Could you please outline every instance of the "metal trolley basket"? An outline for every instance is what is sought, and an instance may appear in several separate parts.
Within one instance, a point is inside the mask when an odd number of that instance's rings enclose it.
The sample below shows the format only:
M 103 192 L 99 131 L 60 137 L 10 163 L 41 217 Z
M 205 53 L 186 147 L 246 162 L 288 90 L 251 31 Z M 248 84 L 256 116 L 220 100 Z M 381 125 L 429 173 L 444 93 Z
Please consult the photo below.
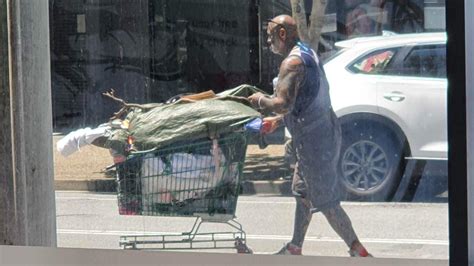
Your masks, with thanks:
M 124 162 L 116 165 L 119 214 L 124 215 L 164 216 L 197 217 L 191 231 L 175 234 L 145 235 L 135 235 L 121 236 L 119 245 L 126 249 L 221 249 L 236 248 L 238 253 L 251 253 L 246 244 L 246 236 L 241 224 L 235 220 L 235 215 L 237 200 L 240 189 L 240 182 L 247 145 L 247 137 L 245 133 L 233 132 L 216 139 L 203 139 L 177 143 L 171 146 L 162 149 L 139 153 L 135 153 Z M 212 223 L 224 223 L 230 226 L 231 230 L 223 232 L 199 233 L 200 225 L 205 222 Z

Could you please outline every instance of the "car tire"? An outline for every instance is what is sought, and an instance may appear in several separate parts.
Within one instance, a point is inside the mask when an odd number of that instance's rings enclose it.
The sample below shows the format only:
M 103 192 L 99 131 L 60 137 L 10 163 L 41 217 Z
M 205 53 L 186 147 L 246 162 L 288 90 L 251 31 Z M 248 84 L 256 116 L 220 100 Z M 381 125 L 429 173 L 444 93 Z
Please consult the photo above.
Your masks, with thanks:
M 361 126 L 356 127 L 346 128 L 343 132 L 342 146 L 338 165 L 340 181 L 342 185 L 343 199 L 350 200 L 373 201 L 386 201 L 391 200 L 399 184 L 405 168 L 403 142 L 399 140 L 394 134 L 383 128 L 377 128 Z

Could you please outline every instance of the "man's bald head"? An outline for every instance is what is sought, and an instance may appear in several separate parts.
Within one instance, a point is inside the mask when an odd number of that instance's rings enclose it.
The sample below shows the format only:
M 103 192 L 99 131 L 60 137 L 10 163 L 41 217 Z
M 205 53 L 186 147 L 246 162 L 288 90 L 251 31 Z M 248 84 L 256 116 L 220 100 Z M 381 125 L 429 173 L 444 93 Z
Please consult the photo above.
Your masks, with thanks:
M 273 52 L 284 55 L 295 45 L 298 38 L 296 22 L 291 16 L 287 15 L 279 15 L 268 21 L 267 33 L 269 37 L 267 40 L 268 43 L 271 47 Z
M 291 16 L 287 15 L 280 15 L 275 17 L 269 21 L 270 25 L 273 21 L 273 24 L 279 24 L 285 27 L 288 31 L 292 31 L 296 32 L 297 26 L 296 27 L 296 22 Z

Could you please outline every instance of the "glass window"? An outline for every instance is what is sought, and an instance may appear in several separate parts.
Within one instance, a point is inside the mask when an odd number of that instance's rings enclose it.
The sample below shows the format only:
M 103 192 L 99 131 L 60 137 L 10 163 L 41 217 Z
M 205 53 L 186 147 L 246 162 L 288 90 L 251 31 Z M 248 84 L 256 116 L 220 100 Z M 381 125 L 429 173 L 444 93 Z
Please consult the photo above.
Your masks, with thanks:
M 444 78 L 446 77 L 446 49 L 445 45 L 428 45 L 422 46 L 414 47 L 404 59 L 400 66 L 395 72 L 400 75 L 421 77 Z
M 248 0 L 50 0 L 51 78 L 56 180 L 86 180 L 91 192 L 69 193 L 58 191 L 58 247 L 133 248 L 135 243 L 119 237 L 130 235 L 149 235 L 141 248 L 146 248 L 149 240 L 155 241 L 151 248 L 163 248 L 156 243 L 158 234 L 182 233 L 189 230 L 195 220 L 185 218 L 196 207 L 209 207 L 200 197 L 218 194 L 223 197 L 230 191 L 213 185 L 203 190 L 191 193 L 189 183 L 176 184 L 174 175 L 190 175 L 197 169 L 184 169 L 186 159 L 192 167 L 240 177 L 242 194 L 229 195 L 228 201 L 211 201 L 212 209 L 200 209 L 199 215 L 209 211 L 211 221 L 215 212 L 229 207 L 247 232 L 245 242 L 256 252 L 274 252 L 281 248 L 282 239 L 292 240 L 296 202 L 289 190 L 300 147 L 292 145 L 293 137 L 282 124 L 273 135 L 249 137 L 248 146 L 222 148 L 223 160 L 214 143 L 206 143 L 193 159 L 189 154 L 199 148 L 167 149 L 169 154 L 150 154 L 134 166 L 134 149 L 143 152 L 150 151 L 139 145 L 140 127 L 145 124 L 153 137 L 170 128 L 177 134 L 192 122 L 198 124 L 200 119 L 179 123 L 176 117 L 196 114 L 192 111 L 153 113 L 145 109 L 109 120 L 113 115 L 127 113 L 134 104 L 154 104 L 166 106 L 184 95 L 191 103 L 210 90 L 217 94 L 247 83 L 271 95 L 283 58 L 267 41 L 268 20 L 280 14 L 294 15 L 299 26 L 308 27 L 305 41 L 319 56 L 329 85 L 321 95 L 330 100 L 321 110 L 334 110 L 335 114 L 320 117 L 336 119 L 341 123 L 322 123 L 330 126 L 340 124 L 342 129 L 320 130 L 326 138 L 333 132 L 342 132 L 340 142 L 330 138 L 327 143 L 341 143 L 339 156 L 329 192 L 341 191 L 342 208 L 349 214 L 358 237 L 375 257 L 389 257 L 446 259 L 448 255 L 446 172 L 447 149 L 446 118 L 446 80 L 403 78 L 408 77 L 446 78 L 446 50 L 441 39 L 433 41 L 431 34 L 444 31 L 444 0 L 334 0 L 328 1 Z M 326 222 L 325 217 L 318 211 L 307 231 L 303 255 L 347 256 L 348 247 Z M 75 153 L 64 157 L 56 148 L 59 141 L 73 132 L 70 149 Z M 197 145 L 198 141 L 191 136 L 166 144 L 172 146 Z M 421 179 L 406 180 L 426 165 L 417 163 L 419 158 L 428 159 L 427 167 Z M 111 88 L 128 106 L 103 96 Z M 303 122 L 311 131 L 319 125 L 310 121 L 320 119 L 313 116 Z M 321 155 L 319 147 L 311 146 L 309 160 Z M 301 95 L 298 108 L 313 102 Z M 176 122 L 153 128 L 170 116 Z M 219 225 L 206 223 L 206 231 L 213 232 Z M 225 252 L 235 253 L 233 238 Z M 90 141 L 94 134 L 103 134 L 97 143 Z M 445 222 L 433 224 L 434 230 L 424 225 L 434 220 Z M 270 191 L 271 197 L 260 197 L 262 191 Z M 152 113 L 164 116 L 151 122 Z M 315 90 L 306 88 L 305 95 L 311 95 Z M 173 170 L 173 166 L 183 166 L 183 171 Z M 259 117 L 270 115 L 253 110 Z M 322 84 L 308 78 L 308 84 Z M 378 224 L 385 224 L 384 230 L 379 230 Z M 187 239 L 176 244 L 190 244 Z M 414 201 L 402 205 L 398 201 Z M 438 203 L 425 205 L 416 202 Z M 410 184 L 420 184 L 418 189 Z
M 380 50 L 369 54 L 358 60 L 348 68 L 355 73 L 372 74 L 378 74 L 385 73 L 386 69 L 394 57 L 396 53 L 397 49 L 389 49 L 385 50 Z

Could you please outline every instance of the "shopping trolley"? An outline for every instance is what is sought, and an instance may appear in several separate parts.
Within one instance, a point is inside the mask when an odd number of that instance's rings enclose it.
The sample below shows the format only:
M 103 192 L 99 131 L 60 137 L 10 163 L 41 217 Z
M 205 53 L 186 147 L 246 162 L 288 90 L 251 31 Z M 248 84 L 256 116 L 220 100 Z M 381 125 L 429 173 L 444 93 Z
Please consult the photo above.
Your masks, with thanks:
M 164 216 L 197 217 L 190 231 L 174 234 L 140 235 L 129 235 L 120 237 L 120 246 L 126 249 L 222 249 L 236 248 L 238 253 L 252 253 L 246 244 L 246 234 L 241 225 L 235 219 L 236 206 L 240 188 L 240 182 L 247 145 L 247 135 L 243 132 L 235 132 L 216 138 L 210 138 L 188 141 L 182 141 L 161 149 L 144 152 L 134 153 L 123 163 L 116 165 L 117 173 L 118 207 L 120 215 Z M 230 227 L 229 231 L 207 232 L 198 232 L 203 223 L 224 223 Z

